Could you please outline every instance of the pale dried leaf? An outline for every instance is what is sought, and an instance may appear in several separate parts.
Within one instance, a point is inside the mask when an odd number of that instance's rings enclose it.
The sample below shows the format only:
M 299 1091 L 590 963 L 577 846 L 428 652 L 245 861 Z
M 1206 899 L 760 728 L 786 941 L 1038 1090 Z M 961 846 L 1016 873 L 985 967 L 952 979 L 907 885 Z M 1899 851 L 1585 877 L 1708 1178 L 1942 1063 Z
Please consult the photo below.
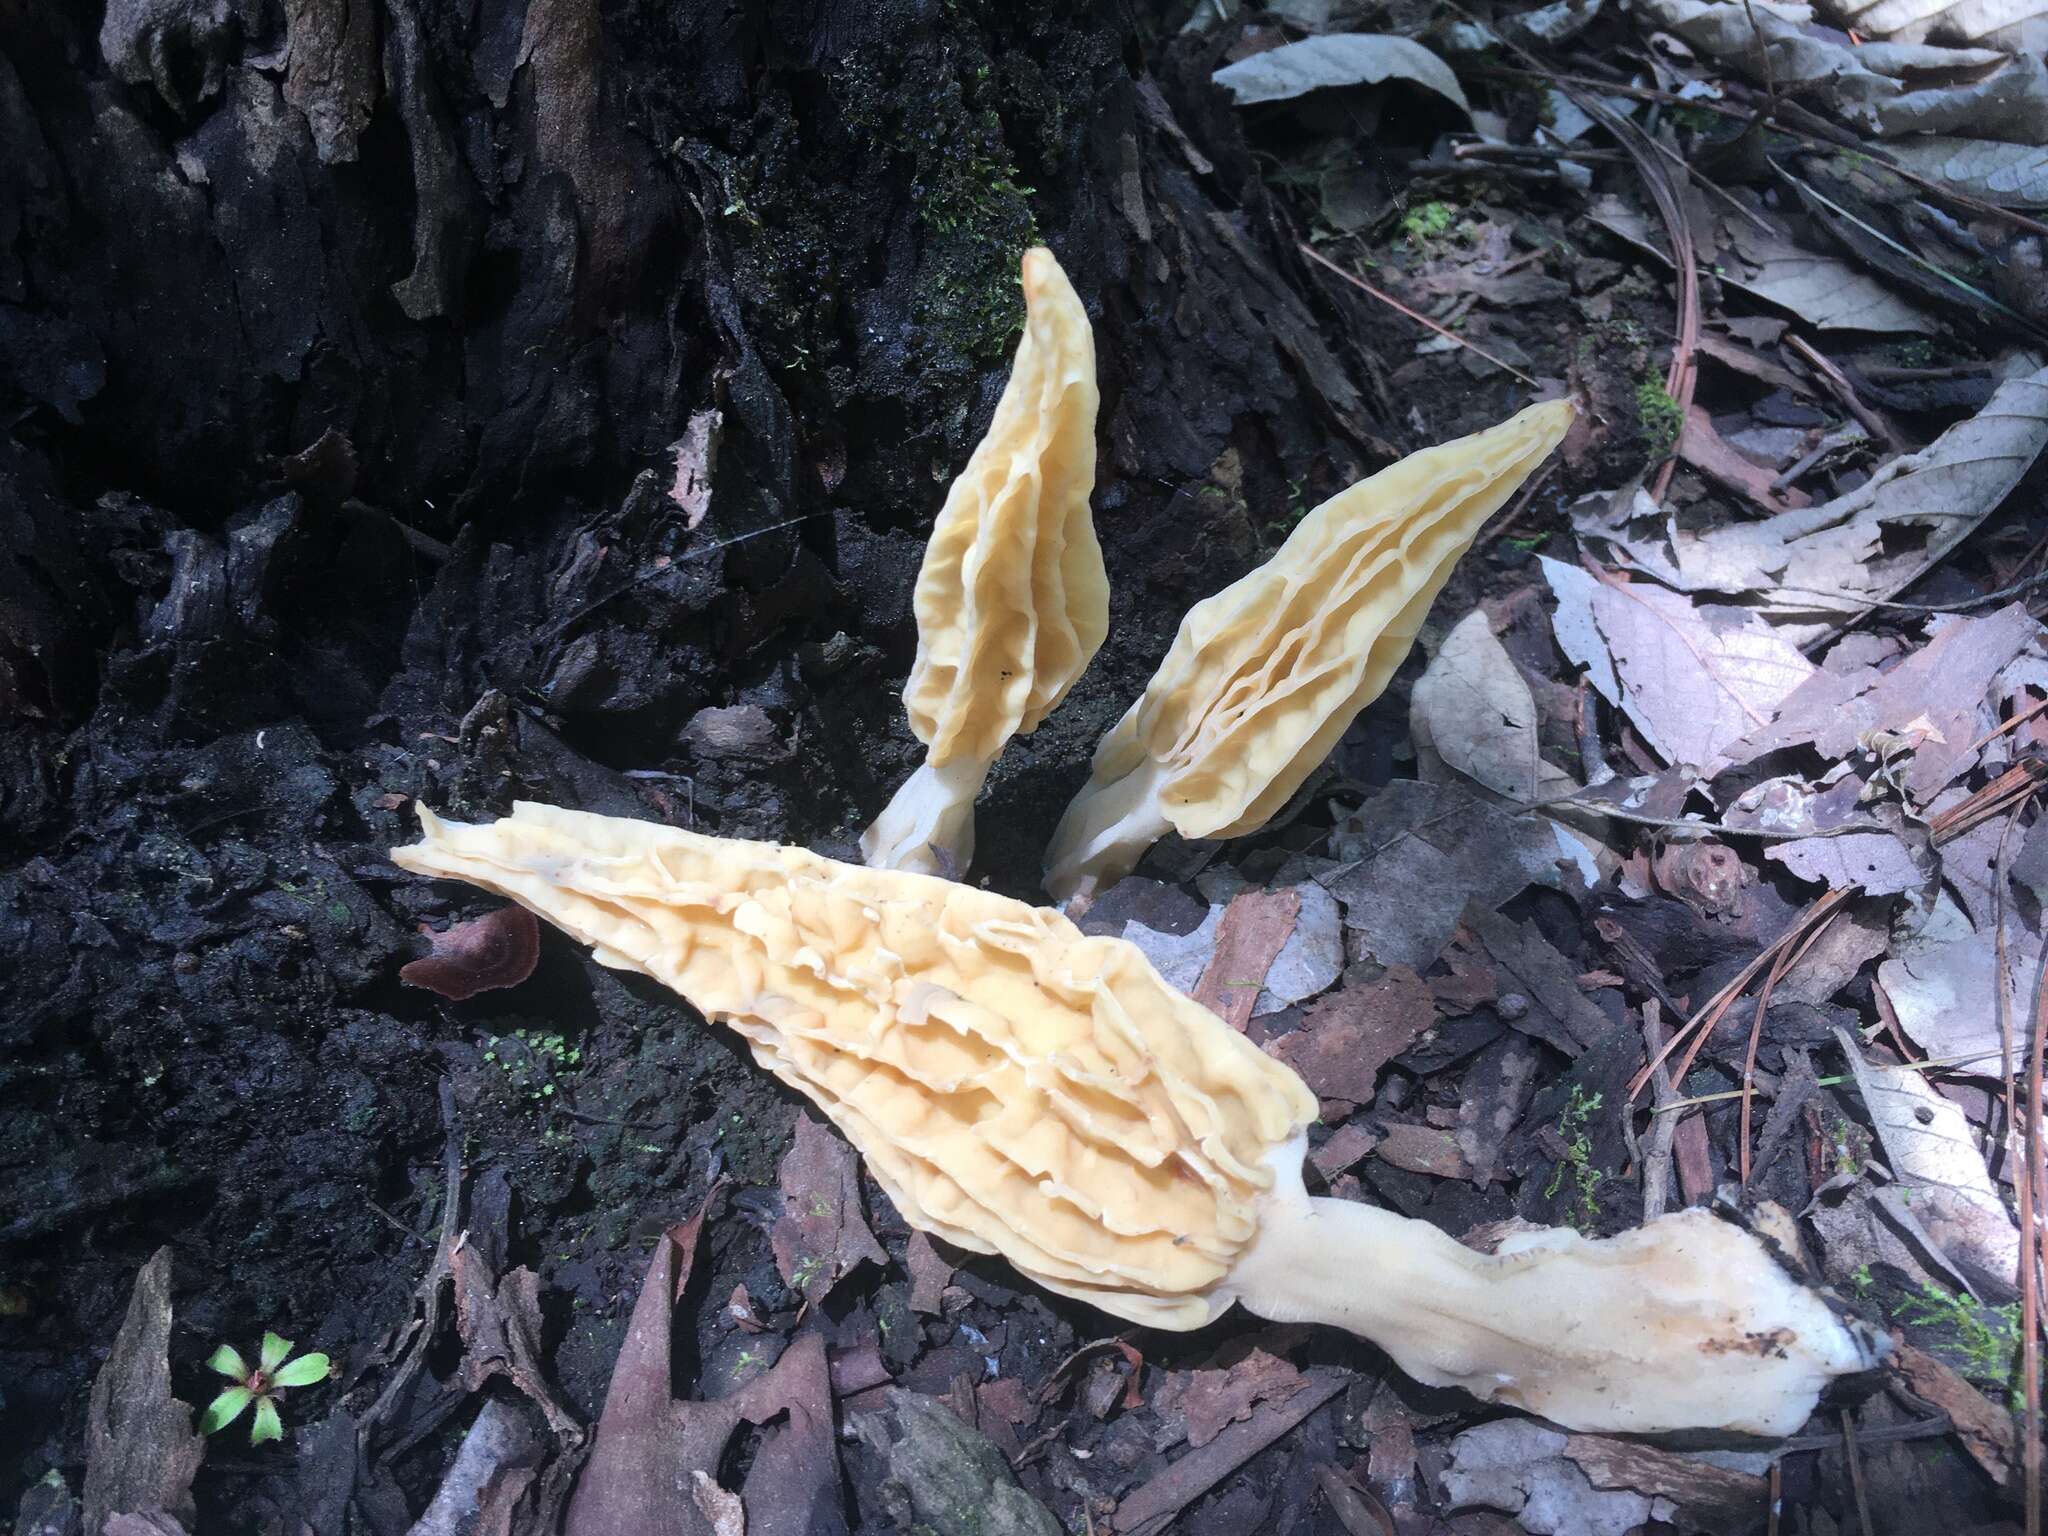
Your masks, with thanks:
M 1443 1493 L 1450 1509 L 1488 1508 L 1512 1515 L 1531 1536 L 1624 1536 L 1652 1519 L 1669 1520 L 1676 1510 L 1669 1500 L 1629 1490 L 1598 1490 L 1578 1464 L 1564 1456 L 1568 1435 L 1527 1419 L 1506 1419 L 1466 1431 L 1450 1443 L 1450 1464 L 1442 1476 Z
M 1844 261 L 1805 250 L 1781 234 L 1767 236 L 1735 221 L 1728 228 L 1748 230 L 1718 275 L 1723 284 L 1792 313 L 1816 329 L 1939 334 L 1940 319 L 1899 297 L 1876 279 Z M 1670 261 L 1644 213 L 1609 195 L 1595 203 L 1588 214 L 1592 221 L 1668 265 Z
M 2039 76 L 2038 61 L 2022 58 L 1982 79 L 1971 78 L 2002 63 L 2002 55 L 1989 49 L 1942 48 L 1908 43 L 1867 44 L 1853 48 L 1809 29 L 1806 7 L 1744 6 L 1713 0 L 1635 0 L 1642 15 L 1711 58 L 1747 76 L 1753 83 L 1778 89 L 1802 85 L 1853 126 L 1884 138 L 1916 132 L 1976 132 L 2030 142 L 2048 140 L 2048 77 Z
M 2048 207 L 2048 148 L 1993 140 L 1933 136 L 1906 140 L 1888 147 L 1887 153 L 1901 166 L 1920 175 L 1940 180 L 1960 191 L 2006 207 L 2025 208 Z
M 1529 803 L 1570 792 L 1576 781 L 1541 756 L 1537 714 L 1531 689 L 1492 630 L 1485 612 L 1475 609 L 1453 628 L 1412 691 L 1410 722 L 1419 753 L 1426 763 L 1431 756 L 1467 778 L 1511 800 Z
M 1291 99 L 1319 89 L 1378 84 L 1396 79 L 1422 86 L 1469 112 L 1469 106 L 1455 74 L 1438 56 L 1419 43 L 1401 36 L 1346 34 L 1310 38 L 1261 52 L 1215 72 L 1213 80 L 1230 91 L 1237 106 Z
M 1782 703 L 1814 670 L 1813 665 L 1751 613 L 1733 611 L 1719 615 L 1718 626 L 1684 597 L 1648 582 L 1580 580 L 1585 574 L 1546 557 L 1542 565 L 1563 610 L 1573 609 L 1568 627 L 1557 630 L 1568 655 L 1585 640 L 1587 609 L 1619 681 L 1621 706 L 1652 748 L 1672 764 L 1688 764 L 1709 775 L 1723 764 L 1723 751 L 1768 723 Z
M 717 454 L 722 434 L 723 416 L 715 407 L 692 413 L 681 439 L 670 446 L 674 457 L 674 473 L 669 497 L 684 516 L 686 530 L 696 530 L 709 511 Z
M 2010 1284 L 2017 1271 L 2020 1235 L 1991 1178 L 1964 1111 L 1933 1088 L 1922 1074 L 1867 1060 L 1846 1031 L 1836 1029 L 1836 1037 L 1853 1070 L 1870 1118 L 1882 1141 L 1891 1169 L 1909 1195 L 1909 1207 L 1950 1260 L 1982 1275 Z
M 2040 0 L 1882 0 L 1820 0 L 1827 18 L 1846 30 L 1852 28 L 1865 37 L 1917 42 L 1931 39 L 1996 47 L 2013 54 L 2048 53 L 2048 5 Z
M 1949 552 L 2003 502 L 2048 444 L 2048 368 L 2004 382 L 1977 415 L 1953 426 L 1921 451 L 1891 460 L 1861 486 L 1829 502 L 1755 523 L 1737 523 L 1698 535 L 1667 525 L 1661 538 L 1640 538 L 1619 530 L 1604 535 L 1639 566 L 1680 590 L 1760 594 L 1781 635 L 1800 643 L 1826 635 L 1879 601 L 1891 598 Z
M 1764 846 L 1765 857 L 1783 863 L 1797 878 L 1839 889 L 1860 889 L 1873 896 L 1916 889 L 1927 880 L 1904 841 L 1890 832 L 1868 832 L 1799 839 Z

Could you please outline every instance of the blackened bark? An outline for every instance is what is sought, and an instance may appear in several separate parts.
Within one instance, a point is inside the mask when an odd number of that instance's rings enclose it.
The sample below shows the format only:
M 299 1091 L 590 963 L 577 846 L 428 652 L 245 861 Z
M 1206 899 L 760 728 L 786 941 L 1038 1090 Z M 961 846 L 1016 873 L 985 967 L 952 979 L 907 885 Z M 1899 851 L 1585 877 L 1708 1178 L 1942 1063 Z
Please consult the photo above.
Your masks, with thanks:
M 1307 273 L 1194 44 L 1149 15 L 1002 0 L 112 0 L 95 7 L 0 1 L 0 856 L 0 1278 L 36 1298 L 9 1356 L 0 1492 L 38 1455 L 74 1452 L 87 1354 L 143 1253 L 175 1235 L 206 1326 L 284 1297 L 338 1354 L 388 1320 L 407 1279 L 397 1236 L 354 1192 L 393 1184 L 437 1133 L 428 1049 L 447 1021 L 392 983 L 411 919 L 447 900 L 397 882 L 379 850 L 407 834 L 406 796 L 475 813 L 523 794 L 843 849 L 915 756 L 896 695 L 912 649 L 908 592 L 928 520 L 991 410 L 1020 315 L 1015 259 L 1035 239 L 1055 248 L 1096 318 L 1105 410 L 1097 516 L 1116 592 L 1111 642 L 1067 707 L 999 770 L 981 841 L 986 872 L 1019 893 L 1093 739 L 1135 694 L 1186 606 L 1253 562 L 1292 499 L 1336 487 L 1372 459 L 1383 410 L 1349 301 Z M 670 494 L 673 446 L 704 411 L 720 413 L 710 514 L 695 528 Z

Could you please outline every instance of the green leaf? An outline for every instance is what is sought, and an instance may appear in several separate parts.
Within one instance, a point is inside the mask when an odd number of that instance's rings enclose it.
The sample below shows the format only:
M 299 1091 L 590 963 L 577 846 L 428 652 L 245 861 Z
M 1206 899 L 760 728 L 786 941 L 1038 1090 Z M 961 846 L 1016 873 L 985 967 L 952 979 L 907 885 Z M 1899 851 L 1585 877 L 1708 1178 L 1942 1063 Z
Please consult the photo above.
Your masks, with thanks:
M 331 1369 L 330 1357 L 324 1353 L 310 1353 L 293 1360 L 275 1373 L 273 1380 L 279 1387 L 295 1387 L 311 1385 L 327 1378 Z
M 233 1386 L 220 1393 L 206 1409 L 200 1424 L 202 1434 L 211 1435 L 233 1423 L 248 1405 L 254 1396 L 253 1392 L 245 1386 Z
M 291 1354 L 293 1343 L 272 1332 L 266 1331 L 262 1340 L 260 1358 L 261 1369 L 267 1373 L 272 1372 Z
M 210 1369 L 225 1376 L 238 1380 L 246 1379 L 251 1374 L 245 1359 L 230 1345 L 222 1344 L 205 1363 Z
M 280 1440 L 284 1434 L 280 1416 L 274 1400 L 266 1396 L 257 1400 L 250 1439 L 252 1447 L 269 1441 Z

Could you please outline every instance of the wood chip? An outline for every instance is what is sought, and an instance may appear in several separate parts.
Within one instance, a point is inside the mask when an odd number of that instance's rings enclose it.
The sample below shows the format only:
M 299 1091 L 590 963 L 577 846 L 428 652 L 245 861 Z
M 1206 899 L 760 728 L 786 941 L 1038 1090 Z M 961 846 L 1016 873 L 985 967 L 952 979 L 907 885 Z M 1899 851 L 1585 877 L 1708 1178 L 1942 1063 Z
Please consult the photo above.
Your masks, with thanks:
M 1292 888 L 1274 891 L 1246 890 L 1231 899 L 1217 930 L 1215 951 L 1192 996 L 1242 1033 L 1247 1025 L 1268 972 L 1291 935 L 1300 912 L 1301 898 Z

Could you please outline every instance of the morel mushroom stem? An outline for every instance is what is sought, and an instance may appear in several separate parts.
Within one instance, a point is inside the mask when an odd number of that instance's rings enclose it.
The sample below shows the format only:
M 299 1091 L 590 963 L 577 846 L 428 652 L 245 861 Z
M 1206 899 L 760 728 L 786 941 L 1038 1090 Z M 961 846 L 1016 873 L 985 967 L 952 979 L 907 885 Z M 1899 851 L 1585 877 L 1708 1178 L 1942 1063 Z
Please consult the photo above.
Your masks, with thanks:
M 1104 786 L 1099 792 L 1078 795 L 1063 813 L 1050 845 L 1052 861 L 1046 870 L 1045 887 L 1059 896 L 1069 914 L 1079 917 L 1100 890 L 1130 872 L 1147 850 L 1173 829 L 1159 801 L 1162 784 L 1169 775 L 1164 766 L 1149 758 L 1131 773 Z
M 1328 1323 L 1370 1340 L 1418 1381 L 1514 1405 L 1566 1425 L 1645 1433 L 1690 1428 L 1768 1435 L 1788 1435 L 1802 1423 L 1829 1379 L 1875 1367 L 1885 1346 L 1859 1322 L 1840 1320 L 1819 1295 L 1792 1279 L 1753 1236 L 1703 1210 L 1689 1210 L 1597 1242 L 1568 1229 L 1525 1230 L 1492 1255 L 1469 1249 L 1428 1223 L 1351 1201 L 1308 1197 L 1301 1182 L 1299 1138 L 1272 1154 L 1276 1185 L 1260 1202 L 1258 1233 L 1234 1264 L 1227 1284 L 1245 1308 L 1272 1321 Z
M 962 756 L 940 765 L 926 761 L 904 783 L 859 840 L 863 861 L 871 867 L 955 877 L 963 873 L 974 855 L 974 805 L 994 761 Z

